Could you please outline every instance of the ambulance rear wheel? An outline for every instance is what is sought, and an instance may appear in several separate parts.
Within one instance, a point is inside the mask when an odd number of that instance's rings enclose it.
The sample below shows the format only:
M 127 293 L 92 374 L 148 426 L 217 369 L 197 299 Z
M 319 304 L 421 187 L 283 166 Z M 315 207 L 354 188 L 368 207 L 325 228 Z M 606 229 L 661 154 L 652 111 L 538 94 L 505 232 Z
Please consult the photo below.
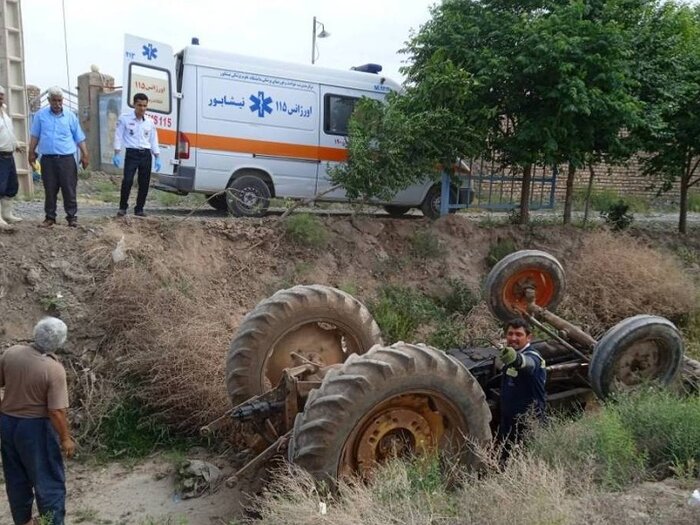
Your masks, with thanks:
M 270 195 L 270 190 L 266 183 L 258 175 L 244 175 L 237 178 L 231 183 L 227 189 L 226 196 L 227 206 L 230 213 L 235 216 L 242 217 L 260 217 L 265 215 L 269 206 Z

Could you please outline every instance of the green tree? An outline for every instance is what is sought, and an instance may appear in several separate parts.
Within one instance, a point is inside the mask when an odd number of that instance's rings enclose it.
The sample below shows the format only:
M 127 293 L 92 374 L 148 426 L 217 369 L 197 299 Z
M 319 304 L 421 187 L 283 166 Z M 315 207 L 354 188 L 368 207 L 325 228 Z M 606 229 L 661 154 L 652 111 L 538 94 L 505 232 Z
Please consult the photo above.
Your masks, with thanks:
M 566 220 L 570 220 L 572 187 L 576 169 L 597 158 L 622 158 L 629 153 L 622 129 L 640 125 L 641 107 L 635 96 L 636 77 L 629 35 L 652 0 L 517 0 L 446 0 L 432 9 L 430 20 L 408 41 L 405 52 L 408 56 L 406 92 L 392 97 L 387 105 L 369 102 L 359 106 L 349 137 L 350 163 L 337 174 L 336 182 L 369 196 L 376 196 L 382 184 L 394 191 L 425 176 L 426 171 L 438 165 L 449 166 L 460 156 L 478 157 L 515 167 L 523 176 L 520 221 L 528 221 L 530 177 L 534 164 L 569 164 Z
M 637 38 L 639 65 L 638 69 L 640 81 L 639 96 L 645 105 L 645 110 L 649 117 L 644 124 L 633 132 L 640 150 L 645 153 L 642 158 L 645 173 L 661 181 L 660 191 L 668 191 L 678 182 L 680 193 L 679 232 L 687 234 L 688 191 L 700 182 L 700 172 L 698 168 L 700 161 L 700 8 L 672 2 L 668 2 L 658 8 Z

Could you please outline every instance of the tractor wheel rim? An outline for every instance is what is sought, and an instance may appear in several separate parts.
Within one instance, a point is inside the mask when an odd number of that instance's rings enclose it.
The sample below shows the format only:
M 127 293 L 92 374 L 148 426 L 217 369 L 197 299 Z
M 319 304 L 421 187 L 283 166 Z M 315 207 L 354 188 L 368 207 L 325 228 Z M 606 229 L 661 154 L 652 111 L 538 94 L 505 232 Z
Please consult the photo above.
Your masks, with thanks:
M 270 390 L 278 384 L 285 369 L 303 364 L 299 359 L 291 355 L 293 352 L 322 367 L 342 363 L 350 354 L 359 352 L 362 347 L 358 339 L 348 329 L 335 323 L 321 320 L 317 320 L 296 325 L 283 333 L 271 347 L 266 356 L 264 365 L 262 369 L 261 382 L 264 391 Z
M 442 449 L 456 448 L 461 444 L 468 433 L 467 423 L 454 404 L 441 395 L 434 392 L 412 392 L 392 397 L 376 406 L 365 415 L 352 431 L 342 450 L 338 473 L 341 478 L 357 474 L 364 478 L 368 477 L 377 466 L 393 458 L 401 458 L 434 453 Z
M 519 310 L 526 311 L 529 303 L 525 293 L 528 288 L 534 289 L 535 293 L 535 303 L 539 306 L 544 308 L 551 303 L 556 294 L 556 284 L 552 276 L 549 272 L 534 268 L 525 268 L 508 278 L 503 288 L 503 303 L 516 314 Z
M 666 350 L 663 342 L 653 339 L 645 339 L 634 343 L 621 352 L 613 367 L 613 381 L 616 391 L 622 391 L 627 390 L 641 383 L 659 378 L 669 366 Z

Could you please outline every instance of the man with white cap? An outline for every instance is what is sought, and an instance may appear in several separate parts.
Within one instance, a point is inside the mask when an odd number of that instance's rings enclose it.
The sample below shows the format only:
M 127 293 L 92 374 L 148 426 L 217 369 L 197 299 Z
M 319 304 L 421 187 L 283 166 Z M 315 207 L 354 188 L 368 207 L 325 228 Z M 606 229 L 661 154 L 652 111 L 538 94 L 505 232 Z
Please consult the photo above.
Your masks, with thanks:
M 5 89 L 0 85 L 0 228 L 6 229 L 11 224 L 22 220 L 13 214 L 13 204 L 12 200 L 17 194 L 19 188 L 16 167 L 13 155 L 15 151 L 20 151 L 20 147 L 14 135 L 12 122 L 9 116 L 5 104 Z
M 5 387 L 4 395 L 0 403 L 0 448 L 5 484 L 14 525 L 24 525 L 32 522 L 32 509 L 35 497 L 39 513 L 48 525 L 64 525 L 66 492 L 64 467 L 61 452 L 70 459 L 75 451 L 75 443 L 71 436 L 67 418 L 68 396 L 65 370 L 53 353 L 64 345 L 67 337 L 67 328 L 64 322 L 57 318 L 47 317 L 38 322 L 34 329 L 34 342 L 30 345 L 16 345 L 9 348 L 0 356 L 0 388 Z

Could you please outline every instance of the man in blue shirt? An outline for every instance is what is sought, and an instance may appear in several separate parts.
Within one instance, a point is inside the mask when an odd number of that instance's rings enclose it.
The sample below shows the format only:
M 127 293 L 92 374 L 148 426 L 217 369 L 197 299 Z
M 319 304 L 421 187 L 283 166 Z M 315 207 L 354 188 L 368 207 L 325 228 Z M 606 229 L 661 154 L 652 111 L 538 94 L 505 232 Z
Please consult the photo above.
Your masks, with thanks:
M 508 444 L 521 439 L 525 421 L 522 420 L 526 414 L 531 413 L 540 421 L 545 421 L 546 393 L 545 387 L 546 377 L 545 362 L 541 355 L 530 346 L 532 336 L 529 324 L 523 318 L 514 318 L 505 325 L 506 346 L 501 349 L 500 357 L 503 364 L 500 394 L 500 424 L 498 434 L 499 438 Z
M 40 226 L 51 227 L 56 223 L 57 191 L 61 190 L 68 226 L 77 227 L 77 166 L 75 160 L 75 152 L 79 147 L 81 154 L 81 165 L 87 169 L 89 158 L 85 138 L 77 117 L 72 111 L 63 111 L 63 94 L 61 88 L 53 87 L 48 90 L 49 107 L 44 108 L 35 114 L 30 131 L 31 135 L 28 158 L 31 165 L 37 158 L 36 148 L 41 158 L 42 179 L 45 191 L 45 220 Z

